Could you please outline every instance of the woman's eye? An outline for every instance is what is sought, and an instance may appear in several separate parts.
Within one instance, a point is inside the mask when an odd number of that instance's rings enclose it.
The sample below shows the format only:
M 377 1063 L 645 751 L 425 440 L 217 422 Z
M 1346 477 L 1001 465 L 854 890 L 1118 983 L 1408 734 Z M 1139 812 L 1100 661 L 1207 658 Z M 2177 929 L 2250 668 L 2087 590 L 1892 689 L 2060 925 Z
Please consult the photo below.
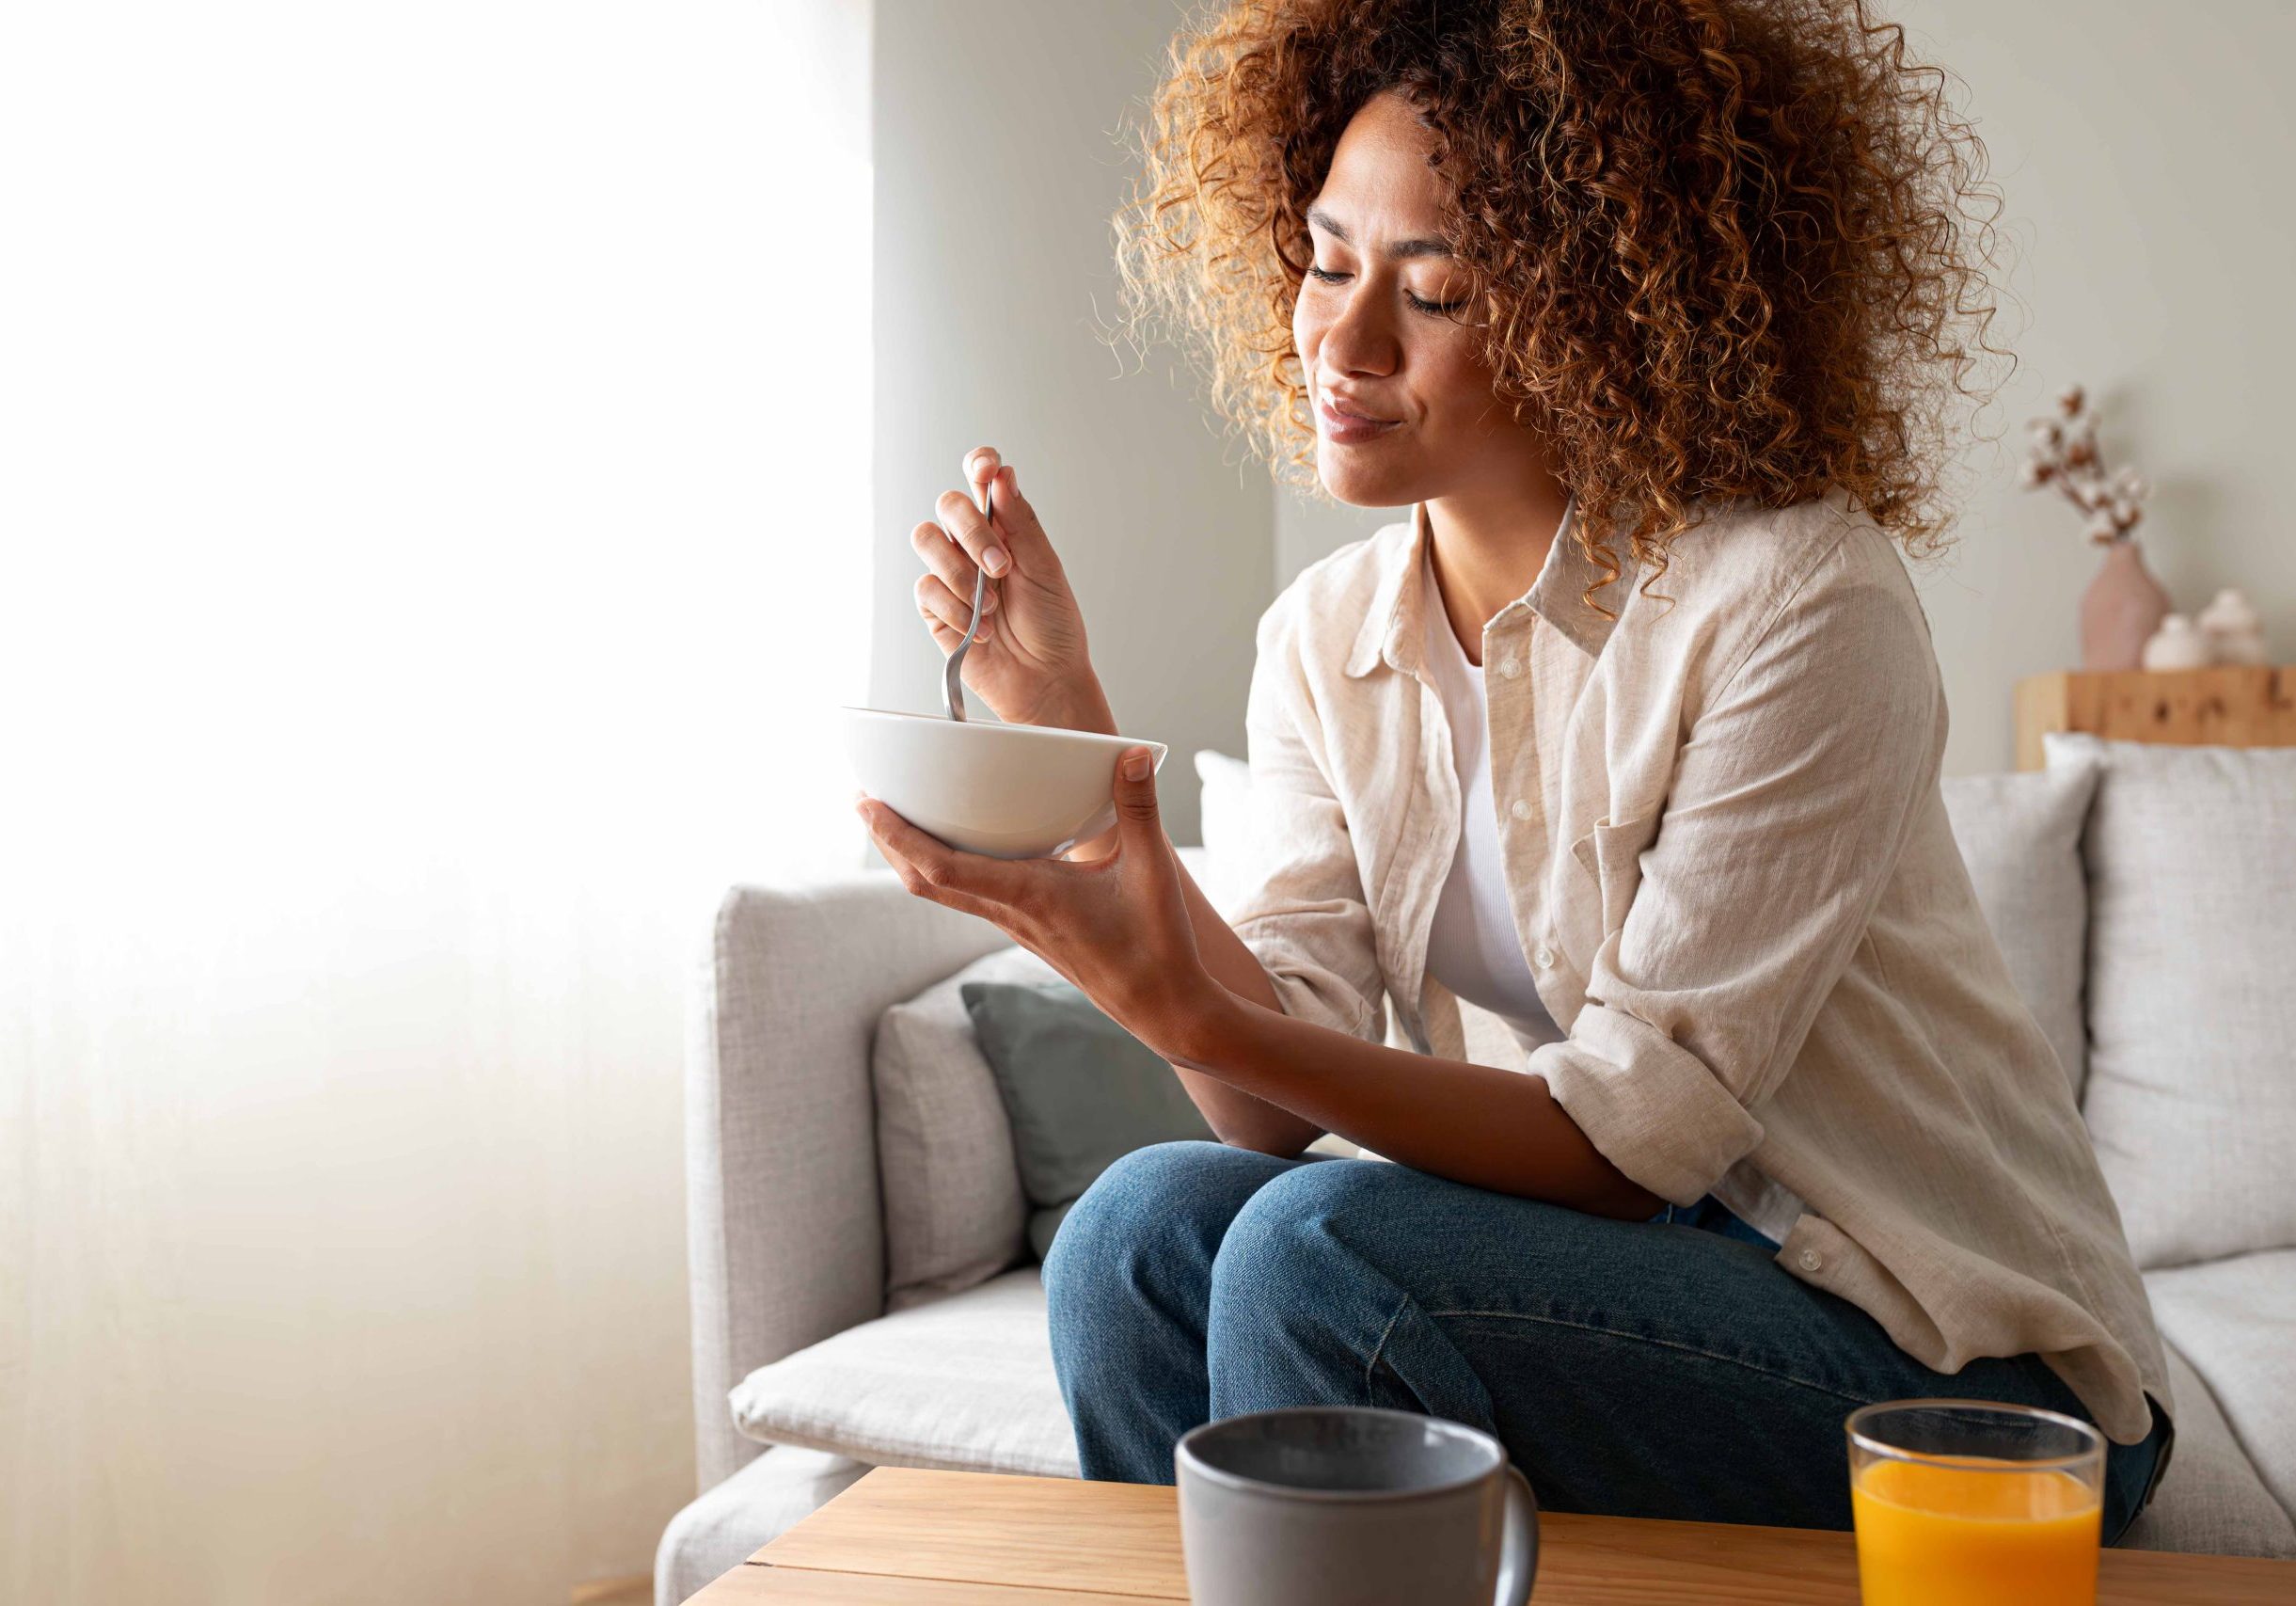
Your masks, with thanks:
M 1465 299 L 1448 302 L 1430 302 L 1406 289 L 1405 295 L 1407 301 L 1415 310 L 1432 316 L 1454 316 L 1471 304 Z M 1351 275 L 1310 264 L 1306 270 L 1308 277 L 1322 283 L 1334 284 L 1345 281 Z

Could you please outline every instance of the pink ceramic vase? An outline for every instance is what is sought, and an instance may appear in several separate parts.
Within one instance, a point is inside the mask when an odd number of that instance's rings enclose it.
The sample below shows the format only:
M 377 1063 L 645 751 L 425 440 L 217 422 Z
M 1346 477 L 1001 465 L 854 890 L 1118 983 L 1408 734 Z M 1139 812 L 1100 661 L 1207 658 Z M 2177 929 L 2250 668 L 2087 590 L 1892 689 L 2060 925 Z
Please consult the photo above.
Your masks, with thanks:
M 2144 646 L 2172 610 L 2172 599 L 2145 564 L 2135 540 L 2124 537 L 2108 546 L 2103 564 L 2083 594 L 2080 610 L 2080 632 L 2083 669 L 2094 673 L 2138 669 Z

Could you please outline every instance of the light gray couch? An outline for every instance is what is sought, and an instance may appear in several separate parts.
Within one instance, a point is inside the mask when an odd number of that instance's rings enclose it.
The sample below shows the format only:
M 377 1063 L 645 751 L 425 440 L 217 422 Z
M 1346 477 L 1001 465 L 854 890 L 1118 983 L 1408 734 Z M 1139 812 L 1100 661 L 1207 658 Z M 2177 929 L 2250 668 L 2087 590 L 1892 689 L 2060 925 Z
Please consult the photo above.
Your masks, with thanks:
M 688 1075 L 689 1181 L 695 1433 L 702 1493 L 665 1531 L 656 1566 L 658 1606 L 679 1602 L 855 1480 L 874 1462 L 1075 1475 L 1074 1450 L 1053 1379 L 1038 1273 L 1002 1221 L 1020 1210 L 1007 1143 L 984 1125 L 1001 1119 L 975 1052 L 918 1026 L 954 1032 L 951 977 L 983 962 L 1017 975 L 1035 963 L 989 925 L 914 898 L 881 872 L 797 889 L 736 888 L 720 908 L 697 993 Z M 2172 1469 L 2128 1542 L 2141 1548 L 2295 1556 L 2296 1242 L 2277 1242 L 2148 1271 L 2147 1283 L 2171 1355 L 2178 1429 Z M 2087 928 L 2089 886 L 2117 885 L 2090 829 L 2090 782 L 2059 774 L 1949 782 L 1956 828 L 2013 971 L 2069 1062 L 2086 1058 L 2081 989 L 2113 974 Z M 916 1280 L 917 1259 L 892 1238 L 973 1222 L 919 1223 L 918 1180 L 880 1175 L 879 1147 L 920 1120 L 915 1107 L 879 1119 L 878 1089 L 888 1075 L 882 1028 L 896 1005 L 905 1054 L 926 1057 L 925 1137 L 967 1175 L 929 1179 L 927 1197 L 975 1199 L 999 1220 L 988 1241 L 1001 1248 L 954 1293 Z M 2212 955 L 2142 955 L 2146 964 L 2286 963 L 2229 931 Z M 1233 807 L 1210 793 L 1241 778 L 1207 755 L 1207 836 Z M 1182 851 L 1210 889 L 1219 867 L 1194 848 Z M 945 1090 L 932 1086 L 936 1052 L 947 1062 Z M 2272 1071 L 2291 1080 L 2287 1044 Z M 892 1266 L 910 1281 L 888 1291 Z

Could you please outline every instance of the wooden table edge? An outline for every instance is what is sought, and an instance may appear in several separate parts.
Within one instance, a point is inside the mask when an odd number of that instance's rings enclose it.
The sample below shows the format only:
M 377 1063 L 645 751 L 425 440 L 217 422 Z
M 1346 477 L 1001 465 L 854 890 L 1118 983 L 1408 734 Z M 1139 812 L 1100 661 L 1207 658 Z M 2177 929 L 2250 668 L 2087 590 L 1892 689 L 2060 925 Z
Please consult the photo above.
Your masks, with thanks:
M 892 1569 L 857 1552 L 855 1565 L 842 1566 L 816 1555 L 776 1559 L 776 1550 L 799 1548 L 890 1495 L 902 1500 L 960 1486 L 974 1502 L 991 1483 L 1012 1492 L 1027 1490 L 1064 1503 L 1113 1503 L 1136 1520 L 1141 1510 L 1175 1499 L 1171 1487 L 1086 1483 L 1071 1478 L 880 1467 L 873 1469 L 750 1557 L 742 1566 L 783 1569 L 822 1576 L 870 1577 L 947 1584 L 952 1589 L 1005 1589 L 1120 1603 L 1186 1599 L 1185 1590 L 1131 1588 L 1118 1580 L 1103 1580 L 1093 1588 L 1012 1577 L 954 1576 Z M 1782 1566 L 1817 1564 L 1816 1572 L 1839 1575 L 1847 1553 L 1845 1606 L 1855 1604 L 1854 1536 L 1848 1532 L 1545 1513 L 1541 1524 L 1549 1554 L 1559 1546 L 1579 1561 L 1609 1552 L 1645 1559 L 1655 1550 L 1696 1550 L 1767 1556 Z M 2296 1562 L 2185 1552 L 2111 1549 L 2101 1552 L 2099 1606 L 2126 1600 L 2240 1603 L 2296 1601 Z

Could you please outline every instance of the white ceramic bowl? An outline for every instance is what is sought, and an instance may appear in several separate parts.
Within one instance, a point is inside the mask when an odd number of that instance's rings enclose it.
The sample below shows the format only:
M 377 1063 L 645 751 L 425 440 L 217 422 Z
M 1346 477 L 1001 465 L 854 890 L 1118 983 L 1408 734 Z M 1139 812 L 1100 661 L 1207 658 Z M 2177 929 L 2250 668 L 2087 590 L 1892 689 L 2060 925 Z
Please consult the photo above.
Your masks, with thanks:
M 1116 758 L 1129 746 L 1148 746 L 1159 771 L 1167 752 L 1165 744 L 1117 736 L 847 707 L 843 711 L 847 753 L 859 787 L 912 823 L 958 850 L 1005 859 L 1052 856 L 1105 830 L 1116 821 L 1113 796 Z

